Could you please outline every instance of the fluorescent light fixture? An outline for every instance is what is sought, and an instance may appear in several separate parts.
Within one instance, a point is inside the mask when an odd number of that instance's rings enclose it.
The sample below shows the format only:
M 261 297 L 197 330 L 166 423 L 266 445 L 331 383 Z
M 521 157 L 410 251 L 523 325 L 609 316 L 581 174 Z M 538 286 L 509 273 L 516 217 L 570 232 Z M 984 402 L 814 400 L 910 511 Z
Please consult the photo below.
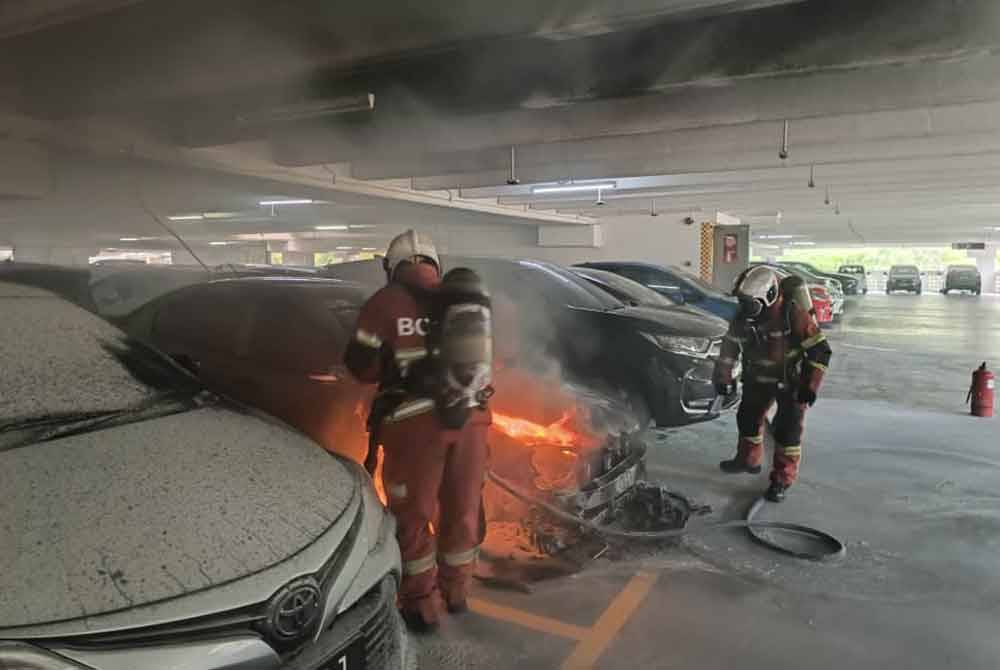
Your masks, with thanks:
M 785 234 L 777 234 L 769 235 L 765 234 L 763 235 L 758 235 L 756 239 L 767 240 L 774 240 L 791 239 L 802 236 L 797 235 Z
M 377 227 L 373 224 L 352 224 L 348 227 L 353 230 L 362 229 L 371 229 Z
M 122 242 L 136 242 L 140 240 L 140 238 L 138 237 L 121 237 L 120 240 Z
M 266 200 L 258 202 L 260 206 L 298 205 L 313 204 L 315 200 L 311 199 L 278 199 L 274 200 Z
M 168 220 L 173 221 L 191 221 L 202 220 L 206 217 L 202 214 L 187 214 L 185 215 L 181 215 L 167 216 Z
M 377 249 L 378 248 L 372 247 L 362 247 L 361 251 L 376 251 Z
M 238 212 L 205 212 L 202 216 L 206 219 L 225 219 L 238 217 L 241 214 Z
M 338 246 L 337 245 L 336 250 L 341 251 L 352 250 L 356 247 L 350 246 Z
M 213 242 L 209 242 L 210 246 L 225 246 L 230 244 L 230 242 L 224 241 L 211 241 Z
M 314 227 L 315 230 L 324 231 L 347 231 L 349 227 L 346 225 L 319 225 Z
M 604 182 L 602 183 L 572 184 L 545 186 L 538 186 L 532 187 L 532 194 L 560 193 L 592 191 L 614 189 L 616 188 L 616 182 Z
M 794 241 L 790 243 L 790 244 L 794 246 L 815 246 L 816 244 L 815 242 L 811 241 Z

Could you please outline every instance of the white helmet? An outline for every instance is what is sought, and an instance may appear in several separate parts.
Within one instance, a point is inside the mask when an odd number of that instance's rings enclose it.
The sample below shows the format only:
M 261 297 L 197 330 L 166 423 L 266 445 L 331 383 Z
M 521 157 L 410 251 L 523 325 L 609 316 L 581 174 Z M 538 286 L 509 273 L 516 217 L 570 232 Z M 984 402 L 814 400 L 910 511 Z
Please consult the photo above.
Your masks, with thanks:
M 740 301 L 744 315 L 748 318 L 755 318 L 777 301 L 780 293 L 778 275 L 774 270 L 765 266 L 754 266 L 744 273 L 734 288 L 734 294 Z
M 384 261 L 384 267 L 390 278 L 391 278 L 399 264 L 403 262 L 415 263 L 420 258 L 425 258 L 433 262 L 440 272 L 440 262 L 436 248 L 430 237 L 421 234 L 411 229 L 395 237 L 389 244 Z

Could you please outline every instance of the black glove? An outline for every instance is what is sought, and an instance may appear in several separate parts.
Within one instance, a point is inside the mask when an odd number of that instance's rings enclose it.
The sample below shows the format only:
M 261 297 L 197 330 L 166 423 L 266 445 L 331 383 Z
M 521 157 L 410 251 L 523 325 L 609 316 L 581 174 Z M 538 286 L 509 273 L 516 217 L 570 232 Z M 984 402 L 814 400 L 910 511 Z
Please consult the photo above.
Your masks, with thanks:
M 715 389 L 718 395 L 723 396 L 730 396 L 736 392 L 736 384 L 733 382 L 726 383 L 722 382 L 715 382 Z
M 806 387 L 803 387 L 798 390 L 797 396 L 797 400 L 800 404 L 804 404 L 809 406 L 813 406 L 817 400 L 817 396 L 816 392 Z

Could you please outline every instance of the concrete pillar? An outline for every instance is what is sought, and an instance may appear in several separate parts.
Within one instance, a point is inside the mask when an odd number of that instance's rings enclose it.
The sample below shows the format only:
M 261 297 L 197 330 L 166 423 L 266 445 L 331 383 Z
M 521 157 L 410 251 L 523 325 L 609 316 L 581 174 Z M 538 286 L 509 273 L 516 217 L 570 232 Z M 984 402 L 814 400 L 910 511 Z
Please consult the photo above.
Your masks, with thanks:
M 996 257 L 996 248 L 988 245 L 985 252 L 980 252 L 974 256 L 977 266 L 982 278 L 982 288 L 984 293 L 996 293 L 996 270 L 997 266 Z

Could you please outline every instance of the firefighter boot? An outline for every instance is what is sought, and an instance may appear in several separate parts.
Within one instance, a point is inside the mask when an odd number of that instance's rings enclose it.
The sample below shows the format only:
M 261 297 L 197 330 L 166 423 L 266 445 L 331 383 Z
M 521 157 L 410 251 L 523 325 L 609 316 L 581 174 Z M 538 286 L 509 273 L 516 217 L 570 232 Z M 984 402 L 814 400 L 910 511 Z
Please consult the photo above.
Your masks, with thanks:
M 452 614 L 460 614 L 468 611 L 468 595 L 470 579 L 475 567 L 475 563 L 470 563 L 453 567 L 444 562 L 439 566 L 438 583 L 448 612 Z
M 408 599 L 401 604 L 400 612 L 408 628 L 413 632 L 419 634 L 426 634 L 435 632 L 440 624 L 440 612 L 435 593 L 426 597 L 418 599 Z
M 784 502 L 789 486 L 777 481 L 772 481 L 764 496 L 769 501 L 775 503 Z
M 743 473 L 758 474 L 762 471 L 761 464 L 763 448 L 763 439 L 756 437 L 741 437 L 738 446 L 737 454 L 734 458 L 720 462 L 719 466 L 722 471 L 728 474 L 739 474 Z

